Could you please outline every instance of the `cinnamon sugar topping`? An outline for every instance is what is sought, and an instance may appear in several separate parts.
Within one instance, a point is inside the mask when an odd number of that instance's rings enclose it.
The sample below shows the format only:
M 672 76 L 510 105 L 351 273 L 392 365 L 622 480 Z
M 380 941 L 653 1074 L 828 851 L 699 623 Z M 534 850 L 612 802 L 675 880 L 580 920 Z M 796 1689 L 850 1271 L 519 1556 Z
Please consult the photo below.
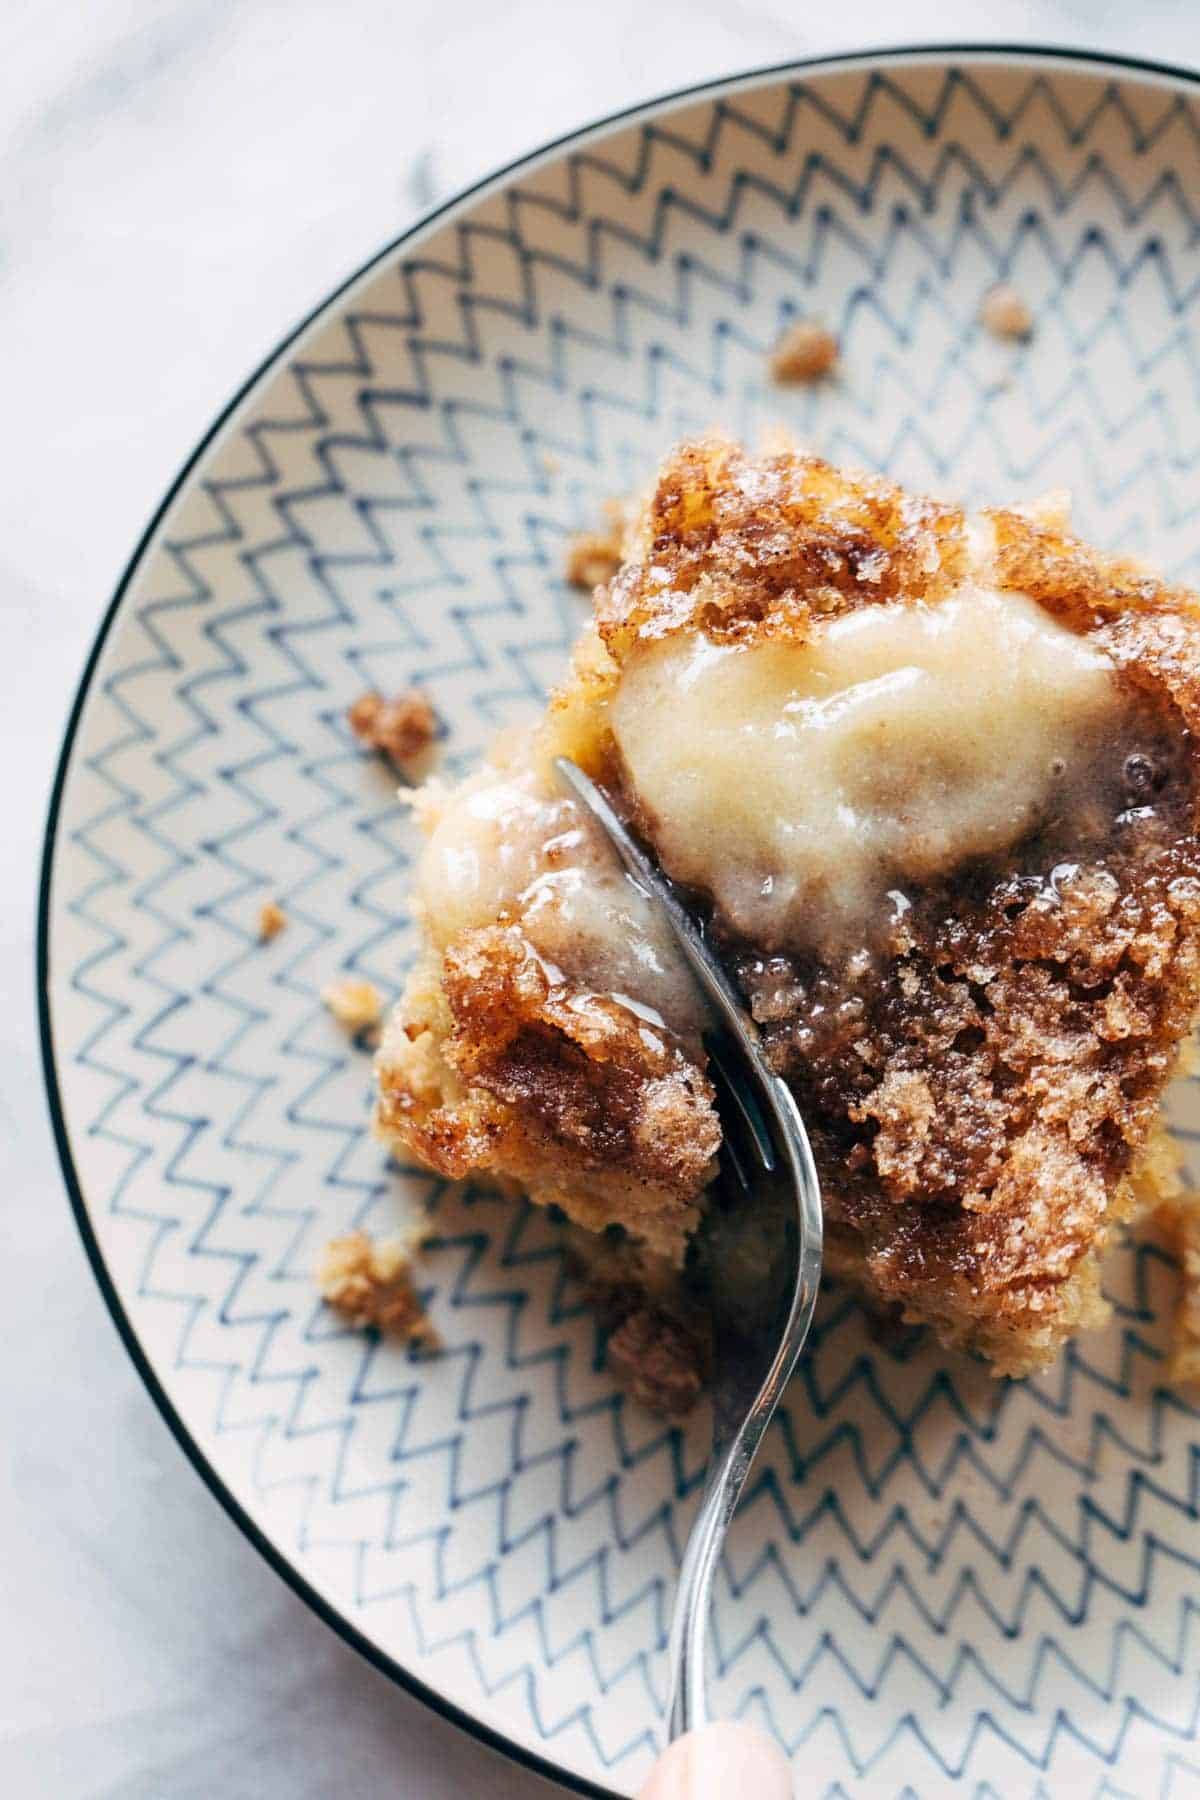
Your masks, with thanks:
M 682 865 L 808 1124 L 823 1183 L 829 1266 L 886 1307 L 1017 1375 L 1047 1363 L 1071 1333 L 1105 1318 L 1098 1268 L 1117 1225 L 1162 1193 L 1160 1102 L 1196 1013 L 1200 984 L 1200 847 L 1196 839 L 1200 726 L 1200 608 L 1135 564 L 1089 550 L 1053 511 L 996 510 L 981 517 L 785 450 L 759 457 L 714 438 L 673 450 L 627 538 L 622 568 L 597 594 L 597 623 L 525 758 L 542 816 L 548 756 L 564 749 L 610 785 L 669 867 L 685 806 L 673 790 L 654 793 L 629 720 L 647 661 L 765 654 L 810 657 L 842 620 L 887 624 L 886 608 L 949 622 L 966 583 L 992 595 L 1001 626 L 988 660 L 1006 657 L 1006 620 L 1025 618 L 1069 684 L 1043 684 L 1070 741 L 1037 737 L 1048 714 L 1024 711 L 1040 679 L 1022 651 L 1001 671 L 1016 710 L 988 713 L 986 668 L 977 681 L 979 766 L 928 741 L 916 780 L 886 731 L 873 768 L 860 742 L 841 772 L 880 780 L 880 819 L 949 829 L 935 855 L 901 835 L 863 932 L 813 934 L 801 904 L 774 927 L 721 885 L 745 811 L 761 802 L 767 761 L 728 719 L 729 780 L 713 767 L 697 793 L 721 805 L 708 831 L 721 854 L 710 869 Z M 713 1175 L 720 1131 L 694 1024 L 664 1015 L 632 960 L 613 989 L 611 937 L 569 922 L 615 916 L 608 901 L 555 914 L 557 936 L 543 936 L 529 895 L 563 857 L 586 893 L 594 866 L 564 846 L 561 820 L 520 881 L 472 887 L 472 915 L 453 930 L 443 908 L 379 1054 L 380 1131 L 449 1175 L 484 1169 L 560 1206 L 592 1231 L 615 1221 L 677 1265 Z M 652 1306 L 630 1307 L 615 1357 L 635 1372 L 664 1360 L 664 1392 L 682 1368 Z M 811 756 L 776 784 L 771 813 L 784 841 L 803 813 L 796 786 L 815 767 Z M 682 732 L 686 696 L 672 689 L 672 732 L 693 745 L 715 730 L 711 696 Z M 469 786 L 429 804 L 435 835 L 478 793 Z M 1000 778 L 986 830 L 972 785 L 980 768 Z M 884 682 L 921 665 L 901 631 Z M 833 682 L 792 699 L 819 703 L 855 686 Z M 827 891 L 843 878 L 827 857 Z

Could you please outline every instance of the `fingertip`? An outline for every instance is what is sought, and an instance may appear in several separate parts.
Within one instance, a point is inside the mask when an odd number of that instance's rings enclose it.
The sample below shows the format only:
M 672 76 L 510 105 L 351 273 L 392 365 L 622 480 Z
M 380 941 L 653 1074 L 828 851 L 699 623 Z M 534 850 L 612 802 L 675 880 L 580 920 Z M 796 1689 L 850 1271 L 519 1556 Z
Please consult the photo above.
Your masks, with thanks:
M 791 1800 L 792 1788 L 788 1760 L 774 1740 L 751 1725 L 719 1720 L 679 1739 L 663 1754 L 640 1793 L 637 1800 L 744 1800 L 745 1793 L 752 1792 L 755 1800 Z

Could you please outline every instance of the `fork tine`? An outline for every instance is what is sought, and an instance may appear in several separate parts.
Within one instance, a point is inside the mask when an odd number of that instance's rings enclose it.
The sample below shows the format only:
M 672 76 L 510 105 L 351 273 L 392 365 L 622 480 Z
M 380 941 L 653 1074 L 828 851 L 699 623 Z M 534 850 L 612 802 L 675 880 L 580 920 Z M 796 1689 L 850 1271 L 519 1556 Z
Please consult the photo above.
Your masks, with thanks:
M 720 1155 L 728 1166 L 728 1170 L 744 1197 L 753 1194 L 753 1187 L 749 1174 L 742 1156 L 729 1132 L 723 1132 Z
M 614 810 L 606 794 L 571 759 L 560 756 L 553 760 L 559 776 L 602 830 L 628 872 L 667 919 L 684 958 L 719 1021 L 736 1041 L 743 1041 L 752 1055 L 757 1054 L 756 1028 L 746 1020 L 740 996 L 673 887 L 632 836 Z
M 725 1072 L 710 1058 L 708 1072 L 717 1096 L 721 1133 L 720 1155 L 725 1152 L 737 1185 L 745 1194 L 753 1192 L 752 1170 L 757 1168 L 754 1148 L 748 1143 L 748 1132 L 744 1119 L 734 1101 Z
M 721 1147 L 737 1186 L 746 1195 L 753 1194 L 760 1161 L 759 1148 L 747 1123 L 746 1115 L 735 1098 L 727 1064 L 719 1065 L 710 1057 L 708 1071 L 717 1095 L 722 1134 Z
M 724 1093 L 743 1121 L 764 1172 L 773 1173 L 777 1164 L 770 1133 L 756 1099 L 744 1076 L 715 1034 L 709 1034 L 705 1043 L 719 1090 Z

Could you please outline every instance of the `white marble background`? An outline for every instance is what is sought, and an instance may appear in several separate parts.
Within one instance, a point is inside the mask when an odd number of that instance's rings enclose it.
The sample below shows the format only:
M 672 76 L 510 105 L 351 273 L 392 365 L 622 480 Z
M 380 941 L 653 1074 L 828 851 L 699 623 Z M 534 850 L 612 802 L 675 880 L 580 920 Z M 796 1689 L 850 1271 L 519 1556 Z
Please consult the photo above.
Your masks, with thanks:
M 138 1800 L 325 1800 L 325 1796 L 532 1800 L 552 1789 L 482 1749 L 392 1686 L 307 1612 L 241 1537 L 181 1456 L 126 1358 L 92 1282 L 63 1193 L 42 1098 L 31 981 L 34 884 L 52 763 L 85 652 L 120 569 L 163 489 L 216 410 L 292 321 L 421 209 L 543 140 L 646 96 L 730 71 L 841 47 L 950 38 L 1071 43 L 1200 64 L 1200 11 L 1193 0 L 906 1 L 696 0 L 244 0 L 0 0 L 0 762 L 5 826 L 0 853 L 0 1193 L 6 1213 L 3 1354 L 0 1382 L 0 1794 Z

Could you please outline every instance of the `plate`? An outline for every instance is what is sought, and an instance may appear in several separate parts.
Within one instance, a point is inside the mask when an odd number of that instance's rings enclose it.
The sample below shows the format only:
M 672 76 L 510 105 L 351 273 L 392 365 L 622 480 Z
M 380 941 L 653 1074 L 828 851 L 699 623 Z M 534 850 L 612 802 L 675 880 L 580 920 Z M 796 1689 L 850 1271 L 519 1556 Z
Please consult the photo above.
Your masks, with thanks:
M 348 972 L 395 996 L 413 945 L 405 905 L 415 838 L 391 780 L 355 746 L 344 714 L 361 689 L 425 686 L 444 722 L 442 773 L 466 769 L 498 728 L 529 715 L 561 670 L 583 608 L 562 577 L 568 535 L 642 480 L 670 439 L 718 423 L 752 439 L 779 422 L 825 453 L 970 502 L 1070 487 L 1080 529 L 1198 582 L 1199 137 L 1193 77 L 1071 55 L 970 49 L 866 55 L 763 73 L 655 103 L 534 155 L 438 212 L 376 258 L 284 341 L 205 437 L 137 550 L 101 630 L 68 730 L 47 838 L 40 954 L 46 1070 L 66 1178 L 101 1286 L 149 1388 L 203 1477 L 274 1565 L 351 1643 L 476 1733 L 586 1793 L 634 1792 L 661 1737 L 667 1614 L 706 1453 L 703 1423 L 667 1430 L 614 1392 L 550 1218 L 388 1163 L 367 1129 L 371 1066 L 320 1006 L 321 987 Z M 791 1748 L 803 1792 L 848 1796 L 1184 1794 L 1200 1783 L 1198 1411 L 1160 1381 L 1175 1277 L 1165 1248 L 1146 1236 L 1118 1251 L 1108 1272 L 1115 1317 L 1035 1381 L 1002 1384 L 920 1341 L 878 1344 L 852 1301 L 831 1292 L 732 1531 L 715 1598 L 716 1707 L 765 1724 Z M 353 1225 L 383 1233 L 412 1206 L 428 1207 L 434 1235 L 421 1277 L 446 1350 L 434 1360 L 348 1331 L 317 1302 L 310 1273 L 322 1242 Z M 771 386 L 766 353 L 790 319 L 822 315 L 843 343 L 840 379 L 795 391 Z M 977 324 L 981 296 L 997 280 L 1014 283 L 1037 316 L 1030 345 L 997 344 Z M 279 898 L 291 924 L 270 946 L 256 942 L 258 906 Z M 1185 1091 L 1176 1108 L 1183 1135 L 1200 1135 L 1200 1104 Z

